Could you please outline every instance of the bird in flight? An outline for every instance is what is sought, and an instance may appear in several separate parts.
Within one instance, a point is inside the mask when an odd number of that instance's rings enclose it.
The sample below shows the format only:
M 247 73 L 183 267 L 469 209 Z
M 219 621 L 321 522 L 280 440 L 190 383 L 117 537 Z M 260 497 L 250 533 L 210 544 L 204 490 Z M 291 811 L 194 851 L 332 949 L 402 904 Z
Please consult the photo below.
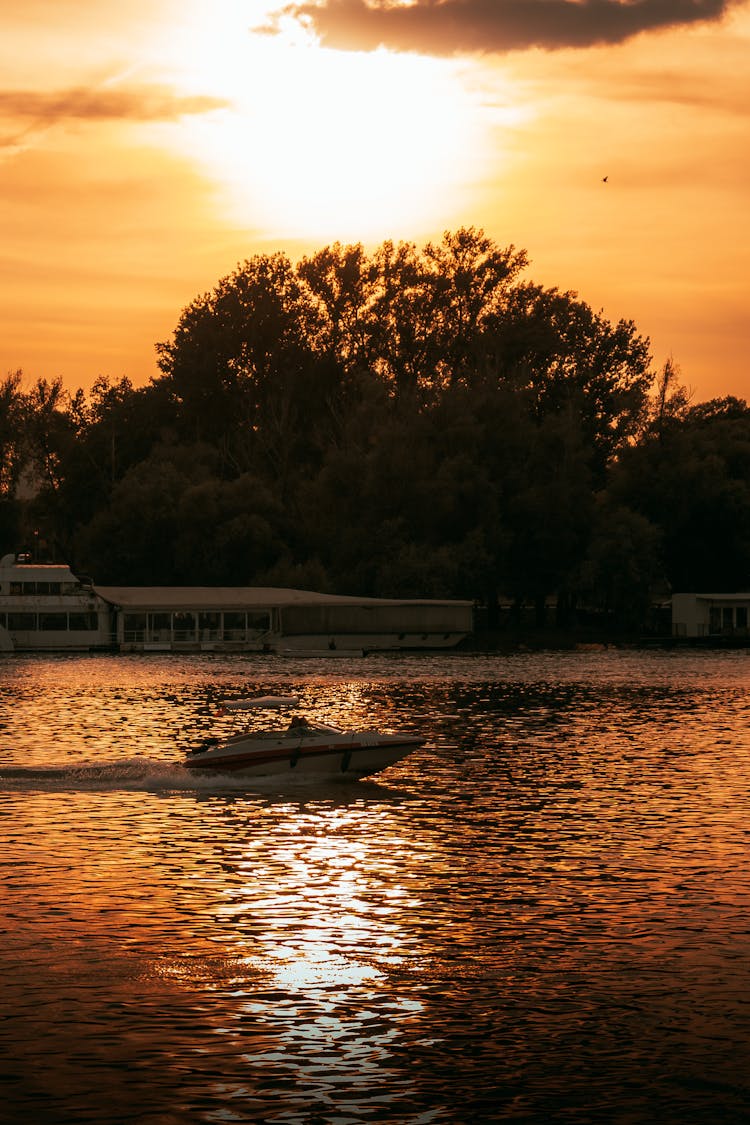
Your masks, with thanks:
M 606 175 L 602 178 L 602 182 L 604 183 L 608 182 L 608 175 Z

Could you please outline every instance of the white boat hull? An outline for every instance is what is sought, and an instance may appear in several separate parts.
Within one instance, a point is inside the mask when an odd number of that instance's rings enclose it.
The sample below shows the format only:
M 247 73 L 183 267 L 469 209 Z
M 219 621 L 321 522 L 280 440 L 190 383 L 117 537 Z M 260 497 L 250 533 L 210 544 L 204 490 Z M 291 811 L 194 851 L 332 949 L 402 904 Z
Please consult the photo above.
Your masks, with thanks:
M 311 776 L 319 778 L 366 777 L 379 772 L 400 760 L 424 744 L 425 740 L 416 735 L 384 734 L 373 732 L 332 733 L 326 737 L 317 733 L 312 737 L 297 737 L 239 736 L 187 755 L 184 764 L 189 770 L 198 774 L 225 774 L 237 777 Z

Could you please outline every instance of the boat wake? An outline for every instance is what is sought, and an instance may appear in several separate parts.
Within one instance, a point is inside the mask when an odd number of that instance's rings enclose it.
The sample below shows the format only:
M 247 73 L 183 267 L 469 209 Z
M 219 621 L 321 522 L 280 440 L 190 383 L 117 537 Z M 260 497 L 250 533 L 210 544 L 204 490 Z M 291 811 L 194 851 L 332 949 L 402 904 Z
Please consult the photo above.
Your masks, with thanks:
M 115 762 L 103 763 L 84 762 L 66 765 L 54 764 L 25 767 L 0 763 L 0 792 L 6 791 L 119 791 L 209 793 L 255 791 L 266 791 L 282 787 L 306 788 L 320 783 L 316 778 L 303 775 L 255 777 L 251 780 L 227 774 L 197 775 L 180 763 L 162 762 L 152 759 L 135 757 Z
M 148 790 L 195 788 L 187 772 L 180 764 L 159 762 L 152 759 L 135 757 L 115 762 L 83 762 L 65 765 L 53 764 L 30 767 L 0 764 L 0 789 L 99 790 L 105 789 Z

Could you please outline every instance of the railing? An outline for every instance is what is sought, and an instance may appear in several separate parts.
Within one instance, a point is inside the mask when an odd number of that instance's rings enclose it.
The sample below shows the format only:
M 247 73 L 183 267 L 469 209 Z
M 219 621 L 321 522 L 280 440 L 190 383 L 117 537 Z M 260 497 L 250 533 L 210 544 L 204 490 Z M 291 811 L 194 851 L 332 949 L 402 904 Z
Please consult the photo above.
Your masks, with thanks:
M 208 629 L 191 629 L 179 630 L 138 628 L 124 630 L 122 634 L 122 643 L 126 645 L 161 644 L 166 645 L 179 644 L 234 643 L 246 644 L 260 647 L 273 637 L 269 630 L 231 629 L 212 628 Z M 117 636 L 113 633 L 113 641 L 117 642 Z

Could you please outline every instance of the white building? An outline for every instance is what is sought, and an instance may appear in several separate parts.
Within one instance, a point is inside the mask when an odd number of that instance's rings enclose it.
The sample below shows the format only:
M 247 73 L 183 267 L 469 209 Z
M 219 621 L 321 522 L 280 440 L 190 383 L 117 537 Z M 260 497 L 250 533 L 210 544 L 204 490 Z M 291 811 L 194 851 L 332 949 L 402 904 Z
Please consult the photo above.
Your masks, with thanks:
M 681 593 L 672 595 L 672 632 L 675 637 L 749 637 L 748 624 L 750 617 L 750 593 L 713 594 L 709 593 Z
M 209 649 L 305 652 L 360 651 L 452 647 L 473 631 L 473 603 L 457 601 L 357 598 L 281 588 L 253 587 L 96 587 L 97 594 L 115 610 L 117 626 L 116 642 L 122 650 L 194 650 Z
M 473 631 L 473 603 L 465 601 L 356 598 L 289 589 L 258 587 L 95 587 L 89 579 L 77 578 L 66 565 L 36 564 L 23 555 L 7 555 L 0 560 L 0 651 L 119 649 L 123 651 L 171 650 L 180 651 L 223 650 L 295 652 L 443 648 L 453 646 Z

